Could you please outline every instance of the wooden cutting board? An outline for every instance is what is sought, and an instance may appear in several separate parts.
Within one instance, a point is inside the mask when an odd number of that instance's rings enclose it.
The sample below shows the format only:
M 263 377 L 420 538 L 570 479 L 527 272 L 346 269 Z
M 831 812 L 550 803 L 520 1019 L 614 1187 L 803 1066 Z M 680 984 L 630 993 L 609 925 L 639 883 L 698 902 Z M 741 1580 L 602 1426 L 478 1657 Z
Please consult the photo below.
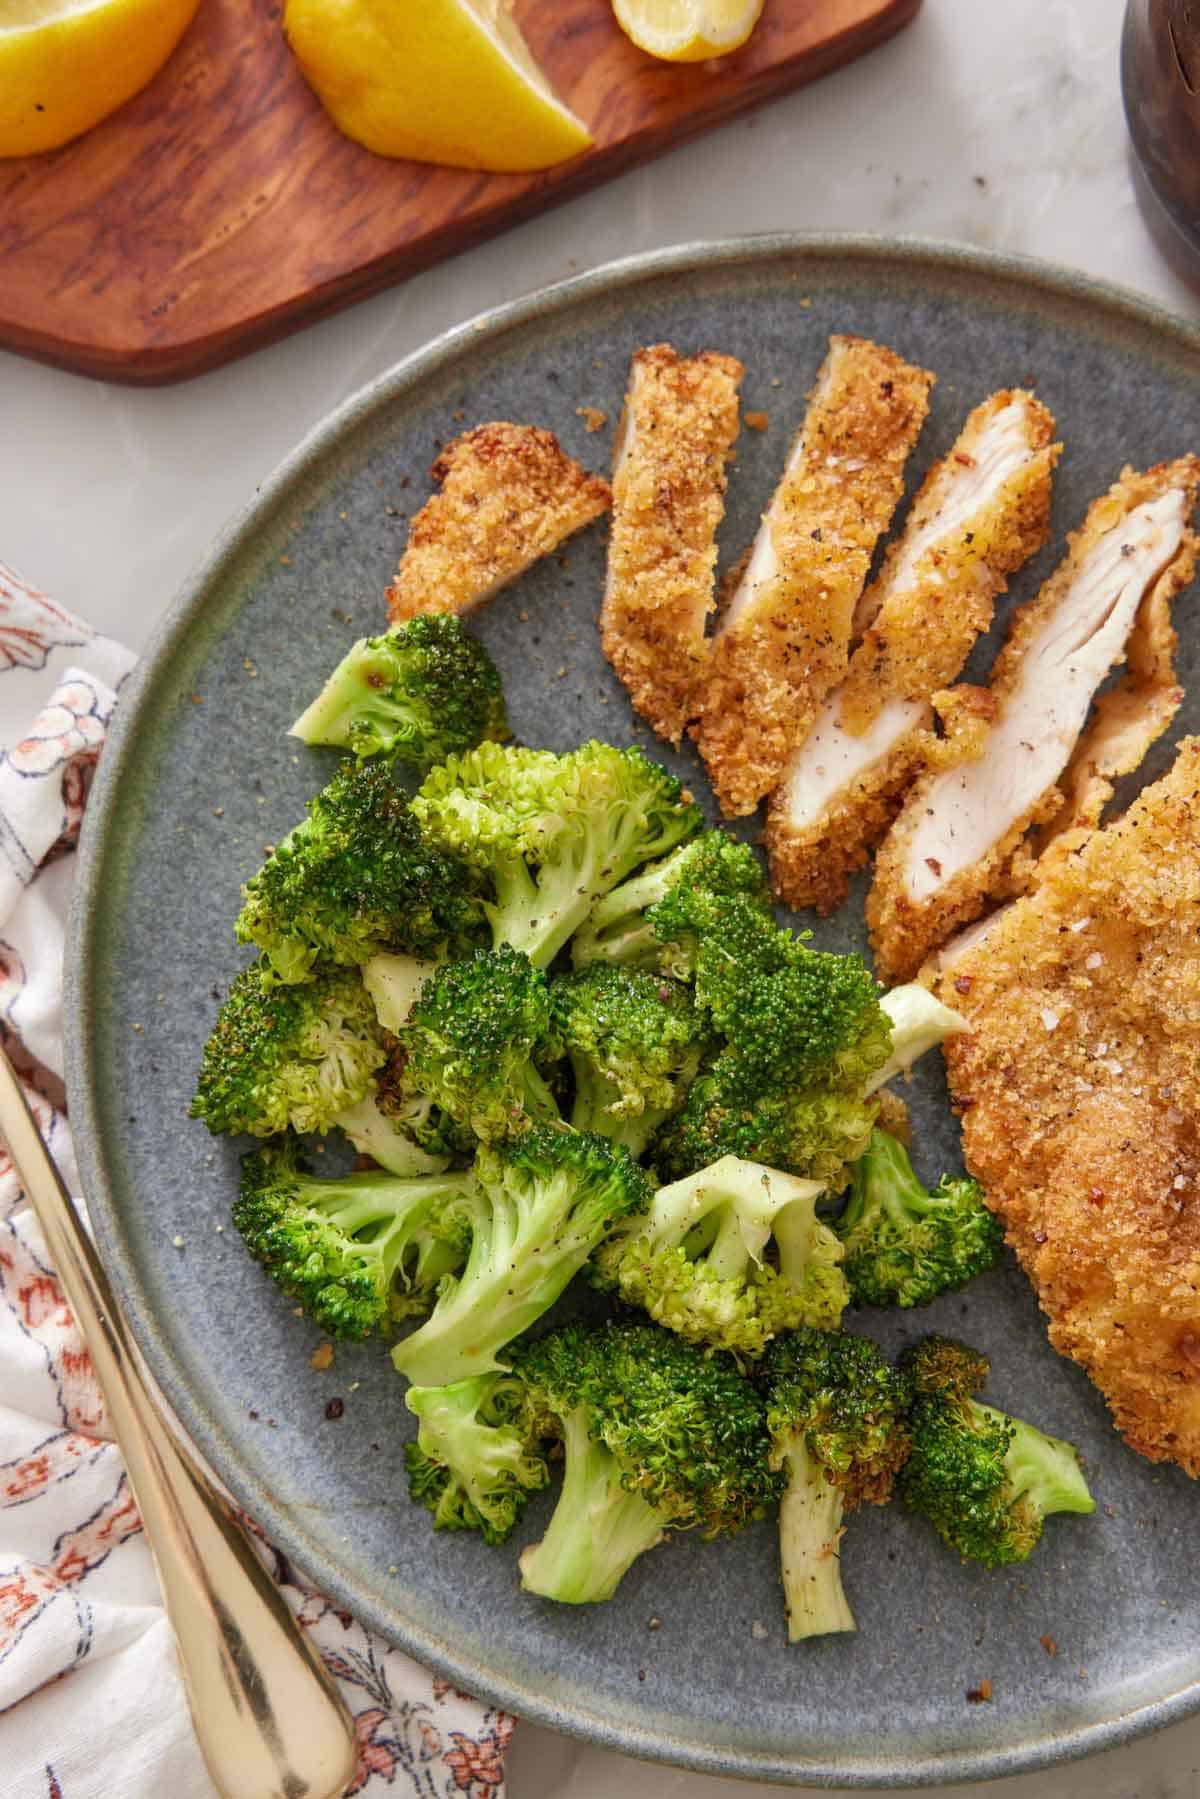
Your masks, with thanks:
M 771 0 L 745 49 L 711 65 L 667 66 L 640 53 L 615 26 L 608 0 L 515 0 L 514 13 L 559 95 L 590 124 L 595 147 L 567 165 L 533 176 L 488 175 L 378 158 L 338 134 L 307 87 L 282 37 L 280 5 L 271 0 L 201 0 L 200 12 L 171 60 L 146 90 L 95 130 L 53 154 L 0 162 L 0 343 L 64 367 L 118 382 L 164 382 L 193 375 L 276 338 L 658 153 L 754 104 L 810 80 L 882 41 L 916 14 L 921 0 Z

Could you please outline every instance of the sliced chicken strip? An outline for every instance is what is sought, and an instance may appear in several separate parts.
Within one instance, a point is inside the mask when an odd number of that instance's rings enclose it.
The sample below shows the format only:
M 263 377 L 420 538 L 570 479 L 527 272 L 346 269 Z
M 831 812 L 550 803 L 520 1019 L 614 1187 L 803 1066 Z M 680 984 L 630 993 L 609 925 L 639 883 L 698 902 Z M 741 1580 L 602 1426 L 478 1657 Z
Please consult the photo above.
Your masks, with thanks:
M 905 463 L 926 415 L 933 375 L 905 363 L 891 351 L 861 338 L 833 337 L 782 478 L 735 583 L 715 641 L 702 695 L 702 713 L 693 730 L 722 808 L 730 816 L 746 814 L 777 784 L 793 747 L 806 736 L 827 693 L 847 667 L 852 618 L 874 550 L 900 499 Z
M 1184 697 L 1173 663 L 1178 639 L 1171 623 L 1169 598 L 1159 584 L 1146 596 L 1127 646 L 1127 674 L 1097 700 L 1093 720 L 1079 742 L 1060 783 L 1066 802 L 1058 815 L 1032 837 L 1028 851 L 1034 861 L 1029 883 L 1043 880 L 1058 859 L 1074 852 L 1100 821 L 1117 780 L 1139 768 L 1152 744 L 1168 729 Z
M 1080 738 L 1097 688 L 1122 657 L 1143 603 L 1166 606 L 1192 577 L 1197 543 L 1188 523 L 1200 481 L 1200 460 L 1189 456 L 1139 475 L 1128 469 L 1109 492 L 1093 504 L 1065 559 L 1032 602 L 1019 609 L 986 693 L 995 716 L 988 722 L 983 701 L 976 698 L 969 732 L 939 704 L 949 735 L 940 760 L 913 788 L 878 857 L 866 913 L 880 971 L 888 981 L 908 978 L 952 931 L 979 915 L 989 898 L 1019 891 L 1028 884 L 1030 863 L 1018 854 L 1029 828 L 1048 823 L 1065 805 L 1059 782 Z
M 546 429 L 494 421 L 476 427 L 447 444 L 432 466 L 431 477 L 440 488 L 412 519 L 406 547 L 394 581 L 387 591 L 389 619 L 395 624 L 421 613 L 464 612 L 487 600 L 571 535 L 607 510 L 611 498 L 607 481 L 588 473 L 563 452 L 556 437 Z
M 782 781 L 770 797 L 764 835 L 773 887 L 780 900 L 797 911 L 811 906 L 824 916 L 836 910 L 847 897 L 849 875 L 866 861 L 871 846 L 884 836 L 914 778 L 918 775 L 931 748 L 933 711 L 929 702 L 888 699 L 865 734 L 853 737 L 839 723 L 837 695 L 824 704 L 813 730 L 793 756 Z
M 951 1093 L 963 1121 L 963 1151 L 1035 1289 L 1055 1348 L 1079 1363 L 1101 1390 L 1128 1444 L 1152 1461 L 1174 1461 L 1191 1476 L 1200 1476 L 1200 1136 L 1196 1104 L 1200 1075 L 1200 740 L 1185 740 L 1169 773 L 1143 793 L 1121 820 L 1088 836 L 1075 854 L 1059 859 L 1039 887 L 1001 912 L 936 985 L 970 1027 L 944 1047 Z
M 851 734 L 861 734 L 871 725 L 888 696 L 923 697 L 955 680 L 978 636 L 990 628 L 996 599 L 1006 590 L 1007 578 L 1043 545 L 1048 535 L 1053 470 L 1063 447 L 1053 440 L 1054 416 L 1027 390 L 1000 390 L 972 411 L 950 452 L 930 470 L 914 501 L 903 532 L 890 549 L 879 576 L 864 593 L 857 616 L 862 635 L 840 692 L 840 722 Z
M 723 513 L 727 460 L 738 430 L 738 387 L 744 371 L 737 359 L 710 351 L 684 359 L 670 345 L 660 344 L 635 352 L 616 443 L 607 578 L 600 620 L 602 646 L 637 710 L 659 734 L 677 745 L 692 715 L 699 681 L 709 653 L 705 622 L 715 603 L 716 531 Z
M 1010 574 L 1041 546 L 1047 536 L 1053 468 L 1062 446 L 1051 442 L 1054 418 L 1024 390 L 1001 390 L 972 411 L 951 450 L 928 473 L 878 578 L 862 596 L 856 617 L 864 636 L 851 657 L 846 680 L 826 701 L 809 736 L 796 749 L 769 805 L 766 838 L 775 892 L 791 907 L 833 911 L 846 897 L 849 875 L 863 864 L 894 818 L 904 791 L 924 766 L 932 717 L 928 695 L 956 678 L 978 634 L 990 626 L 994 605 Z

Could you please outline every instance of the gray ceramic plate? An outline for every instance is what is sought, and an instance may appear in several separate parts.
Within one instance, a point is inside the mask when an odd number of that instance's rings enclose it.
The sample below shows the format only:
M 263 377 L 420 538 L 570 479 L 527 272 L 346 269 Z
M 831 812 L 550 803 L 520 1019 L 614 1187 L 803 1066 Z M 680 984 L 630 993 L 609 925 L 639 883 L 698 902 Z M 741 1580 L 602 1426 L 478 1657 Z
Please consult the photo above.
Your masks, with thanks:
M 1020 576 L 1013 598 L 1031 593 L 1087 501 L 1121 469 L 1195 449 L 1200 431 L 1200 338 L 1129 297 L 1034 267 L 952 249 L 851 240 L 776 239 L 675 251 L 597 272 L 475 322 L 402 364 L 323 425 L 270 481 L 177 602 L 125 694 L 87 818 L 73 935 L 69 1087 L 81 1168 L 104 1253 L 152 1368 L 188 1430 L 239 1498 L 312 1579 L 373 1627 L 455 1681 L 528 1717 L 614 1747 L 702 1769 L 814 1784 L 912 1784 L 1010 1773 L 1112 1744 L 1194 1709 L 1200 1696 L 1194 1487 L 1174 1470 L 1155 1470 L 1124 1448 L 1083 1374 L 1050 1352 L 1030 1289 L 1011 1265 L 920 1315 L 868 1321 L 893 1346 L 935 1326 L 967 1333 L 993 1355 L 992 1397 L 1081 1445 L 1101 1507 L 1093 1521 L 1055 1520 L 1027 1567 L 993 1574 L 959 1566 L 898 1506 L 854 1521 L 843 1562 L 860 1634 L 786 1648 L 771 1524 L 719 1545 L 681 1539 L 638 1563 L 608 1606 L 559 1610 L 517 1591 L 516 1552 L 434 1533 L 405 1497 L 401 1444 L 411 1422 L 380 1346 L 340 1350 L 329 1372 L 309 1368 L 316 1334 L 281 1303 L 226 1229 L 238 1152 L 185 1118 L 198 1058 L 221 991 L 242 959 L 230 936 L 240 882 L 297 817 L 330 763 L 282 734 L 352 637 L 380 625 L 384 590 L 438 444 L 467 422 L 501 417 L 547 424 L 587 463 L 605 466 L 610 436 L 586 434 L 578 407 L 617 413 L 629 351 L 653 340 L 733 351 L 746 362 L 745 407 L 769 413 L 768 430 L 742 434 L 721 544 L 727 560 L 749 539 L 831 330 L 870 334 L 940 374 L 912 477 L 947 447 L 965 410 L 998 385 L 1036 382 L 1067 444 L 1056 491 L 1053 546 Z M 603 567 L 603 533 L 590 530 L 477 620 L 505 676 L 518 735 L 560 749 L 592 734 L 645 741 L 599 652 L 594 620 Z M 928 1176 L 957 1161 L 957 1132 L 932 1065 L 914 1090 L 919 1161 Z M 861 894 L 817 938 L 834 947 L 858 942 Z M 1200 725 L 1200 682 L 1180 723 Z M 987 1678 L 993 1702 L 969 1703 L 966 1692 Z M 521 1540 L 536 1535 L 545 1507 L 533 1507 Z M 703 787 L 688 754 L 670 760 Z M 331 1395 L 346 1400 L 340 1419 L 324 1417 Z

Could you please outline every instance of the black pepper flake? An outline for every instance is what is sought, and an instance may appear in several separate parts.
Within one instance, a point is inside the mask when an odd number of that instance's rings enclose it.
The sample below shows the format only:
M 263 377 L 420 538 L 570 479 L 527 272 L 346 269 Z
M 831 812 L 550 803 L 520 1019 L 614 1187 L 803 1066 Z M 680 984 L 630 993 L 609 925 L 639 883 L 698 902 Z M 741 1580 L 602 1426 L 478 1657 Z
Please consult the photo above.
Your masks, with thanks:
M 345 1408 L 344 1402 L 342 1398 L 334 1396 L 325 1404 L 324 1415 L 327 1420 L 337 1420 L 343 1416 Z

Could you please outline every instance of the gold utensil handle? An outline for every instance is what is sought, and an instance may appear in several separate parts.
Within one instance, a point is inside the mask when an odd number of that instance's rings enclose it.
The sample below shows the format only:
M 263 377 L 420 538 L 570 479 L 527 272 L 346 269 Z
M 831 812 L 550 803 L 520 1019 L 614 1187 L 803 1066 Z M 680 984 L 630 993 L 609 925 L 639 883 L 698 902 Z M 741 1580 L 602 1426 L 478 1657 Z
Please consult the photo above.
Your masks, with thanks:
M 12 1065 L 0 1051 L 0 1127 L 95 1368 L 159 1576 L 199 1743 L 215 1785 L 224 1799 L 335 1799 L 344 1793 L 357 1765 L 353 1726 L 336 1689 L 227 1505 L 166 1424 L 150 1394 L 106 1274 L 34 1123 Z

